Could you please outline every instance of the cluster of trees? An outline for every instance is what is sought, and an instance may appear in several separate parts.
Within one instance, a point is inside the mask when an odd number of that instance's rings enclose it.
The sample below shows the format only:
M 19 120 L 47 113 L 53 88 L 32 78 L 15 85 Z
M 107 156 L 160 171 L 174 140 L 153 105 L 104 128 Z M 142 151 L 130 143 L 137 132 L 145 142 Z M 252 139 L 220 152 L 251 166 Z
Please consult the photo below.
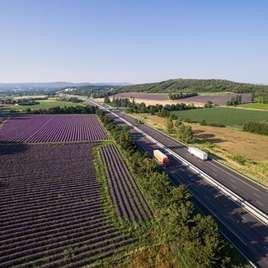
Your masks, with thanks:
M 97 114 L 116 142 L 121 148 L 124 153 L 133 173 L 135 179 L 153 210 L 154 214 L 154 219 L 152 225 L 149 230 L 148 238 L 151 246 L 155 244 L 160 245 L 172 245 L 175 256 L 183 256 L 183 260 L 187 263 L 187 267 L 228 267 L 235 261 L 233 253 L 228 244 L 221 238 L 217 225 L 210 216 L 201 215 L 191 200 L 191 196 L 184 186 L 175 187 L 167 176 L 154 161 L 137 149 L 127 128 L 119 126 L 103 111 L 98 110 Z
M 171 134 L 175 134 L 178 139 L 181 140 L 186 143 L 193 143 L 194 141 L 194 137 L 193 132 L 191 126 L 188 126 L 184 124 L 178 119 L 175 121 L 175 125 L 173 120 L 172 117 L 168 117 L 170 118 L 167 118 L 166 125 L 167 131 Z
M 204 104 L 204 108 L 212 108 L 214 105 L 212 101 L 207 101 L 205 105 Z
M 52 107 L 47 109 L 43 109 L 35 110 L 27 109 L 27 112 L 37 114 L 92 114 L 96 113 L 96 108 L 93 106 L 66 106 L 62 107 L 58 106 L 56 107 Z
M 254 94 L 254 98 L 253 96 L 255 102 L 260 103 L 268 103 L 268 92 L 262 92 L 258 94 Z
M 112 106 L 119 107 L 131 107 L 135 105 L 136 104 L 134 100 L 134 98 L 131 102 L 129 98 L 117 98 L 113 97 L 111 101 L 107 95 L 104 99 L 104 103 L 108 104 Z
M 97 109 L 96 113 L 103 123 L 106 128 L 111 134 L 112 136 L 122 148 L 126 149 L 131 153 L 138 149 L 137 148 L 135 144 L 133 142 L 130 135 L 127 127 L 122 127 L 115 123 L 113 119 L 105 112 L 99 109 Z
M 180 92 L 178 93 L 169 93 L 169 99 L 173 100 L 187 98 L 195 96 L 198 96 L 198 93 L 194 92 L 184 93 L 186 92 Z
M 91 85 L 93 86 L 86 85 L 88 86 L 82 86 L 74 88 L 70 93 L 70 94 L 88 96 L 88 97 L 97 98 L 103 98 L 115 94 L 116 92 L 117 87 L 115 86 L 104 86 L 106 85 L 100 86 L 102 85 L 98 86 Z M 70 92 L 64 92 L 68 94 Z
M 44 100 L 48 98 L 49 97 L 44 97 L 34 98 L 36 97 L 30 98 L 32 97 L 26 98 L 26 97 L 24 98 L 17 98 L 19 99 L 13 98 L 1 98 L 0 100 L 0 104 L 10 104 L 27 105 L 35 105 L 39 104 L 38 100 Z
M 67 98 L 66 100 L 74 103 L 81 103 L 84 101 L 76 97 L 69 97 L 71 98 Z
M 268 135 L 268 122 L 248 122 L 243 125 L 243 130 L 246 131 L 250 132 L 264 135 Z
M 0 104 L 16 104 L 16 100 L 12 98 L 1 98 L 0 100 Z
M 38 100 L 32 99 L 28 98 L 30 99 L 18 99 L 17 102 L 18 105 L 37 105 L 41 103 L 37 101 Z
M 153 115 L 158 115 L 164 117 L 168 117 L 172 116 L 171 112 L 174 111 L 179 111 L 192 109 L 196 108 L 192 105 L 187 105 L 183 103 L 180 103 L 168 105 L 158 105 L 160 104 L 146 106 L 145 103 L 135 103 L 134 99 L 132 100 L 131 100 L 127 98 L 113 98 L 111 101 L 109 98 L 105 98 L 105 103 L 110 104 L 108 105 L 119 107 L 123 107 L 127 108 L 127 111 L 131 113 L 149 113 Z
M 226 104 L 231 106 L 235 106 L 241 104 L 242 102 L 242 97 L 241 95 L 238 95 L 234 96 L 230 99 L 232 100 L 227 101 Z
M 206 120 L 202 120 L 200 123 L 200 125 L 207 126 L 222 127 L 227 127 L 223 124 L 214 122 L 207 122 Z

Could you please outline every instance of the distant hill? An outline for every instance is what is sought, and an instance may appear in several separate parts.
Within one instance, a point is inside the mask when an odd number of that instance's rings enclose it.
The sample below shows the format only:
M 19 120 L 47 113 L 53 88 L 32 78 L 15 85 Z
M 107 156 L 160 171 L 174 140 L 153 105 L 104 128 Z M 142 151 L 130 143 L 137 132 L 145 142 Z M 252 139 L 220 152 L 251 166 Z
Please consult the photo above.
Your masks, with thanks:
M 40 90 L 49 91 L 58 90 L 66 88 L 86 88 L 86 87 L 90 88 L 109 87 L 120 86 L 124 86 L 127 84 L 123 83 L 92 83 L 86 82 L 82 83 L 62 82 L 42 82 L 38 83 L 0 83 L 0 92 L 12 91 L 13 92 L 37 91 Z
M 160 82 L 155 83 L 151 83 L 132 85 L 120 87 L 116 92 L 130 92 L 128 91 L 137 92 L 143 92 L 162 93 L 187 92 L 231 92 L 240 93 L 263 92 L 268 92 L 268 85 L 261 85 L 245 83 L 240 83 L 226 80 L 208 79 L 210 80 L 192 79 L 176 79 L 172 80 L 168 80 Z

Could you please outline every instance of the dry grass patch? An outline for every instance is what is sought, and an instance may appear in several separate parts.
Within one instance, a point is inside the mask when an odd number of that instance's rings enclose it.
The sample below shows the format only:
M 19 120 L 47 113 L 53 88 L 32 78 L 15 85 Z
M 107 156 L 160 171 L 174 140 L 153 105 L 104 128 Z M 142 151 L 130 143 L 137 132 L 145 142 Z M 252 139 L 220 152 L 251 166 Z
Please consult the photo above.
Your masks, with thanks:
M 242 155 L 246 158 L 253 161 L 257 161 L 268 160 L 268 136 L 260 135 L 241 131 L 228 128 L 223 128 L 208 126 L 203 126 L 196 124 L 190 124 L 194 132 L 194 136 L 201 139 L 217 145 L 229 152 L 236 154 Z

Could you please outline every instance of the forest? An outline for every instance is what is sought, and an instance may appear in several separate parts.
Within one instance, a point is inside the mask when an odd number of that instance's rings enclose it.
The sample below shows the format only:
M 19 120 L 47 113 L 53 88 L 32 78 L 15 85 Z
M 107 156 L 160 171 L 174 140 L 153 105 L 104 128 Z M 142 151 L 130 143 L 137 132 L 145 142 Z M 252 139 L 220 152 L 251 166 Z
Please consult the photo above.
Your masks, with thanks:
M 189 92 L 193 93 L 206 92 L 223 92 L 246 93 L 261 93 L 268 92 L 268 85 L 261 85 L 245 83 L 240 83 L 227 80 L 211 79 L 206 80 L 194 79 L 170 79 L 172 80 L 161 81 L 163 82 L 140 84 L 136 85 L 132 85 L 124 87 L 122 87 L 117 91 L 124 92 L 130 91 L 135 92 L 145 92 L 164 93 Z

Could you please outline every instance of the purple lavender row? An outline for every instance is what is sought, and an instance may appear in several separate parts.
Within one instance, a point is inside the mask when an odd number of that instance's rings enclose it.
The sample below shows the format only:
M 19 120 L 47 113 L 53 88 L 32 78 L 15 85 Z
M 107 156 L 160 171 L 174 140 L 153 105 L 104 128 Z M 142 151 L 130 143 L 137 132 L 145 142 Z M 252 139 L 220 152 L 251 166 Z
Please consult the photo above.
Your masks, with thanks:
M 32 115 L 13 118 L 7 121 L 2 129 L 0 129 L 0 141 L 32 143 L 55 142 L 69 142 L 92 141 L 96 141 L 106 139 L 107 136 L 104 130 L 98 121 L 95 115 Z
M 27 138 L 40 129 L 47 121 L 51 119 L 51 117 L 49 116 L 42 116 L 38 117 L 30 115 L 31 116 L 14 117 L 7 120 L 4 125 L 0 130 L 0 141 L 18 142 L 22 142 Z
M 0 166 L 6 166 L 0 170 L 1 185 L 0 190 L 0 218 L 5 220 L 0 222 L 0 267 L 63 267 L 68 264 L 74 267 L 80 267 L 122 249 L 126 245 L 134 241 L 131 237 L 109 223 L 110 216 L 104 213 L 103 205 L 100 193 L 100 186 L 97 180 L 94 167 L 92 150 L 95 145 L 88 143 L 68 144 L 5 145 L 1 146 L 2 154 L 0 160 Z M 67 261 L 64 252 L 71 248 L 75 255 Z

